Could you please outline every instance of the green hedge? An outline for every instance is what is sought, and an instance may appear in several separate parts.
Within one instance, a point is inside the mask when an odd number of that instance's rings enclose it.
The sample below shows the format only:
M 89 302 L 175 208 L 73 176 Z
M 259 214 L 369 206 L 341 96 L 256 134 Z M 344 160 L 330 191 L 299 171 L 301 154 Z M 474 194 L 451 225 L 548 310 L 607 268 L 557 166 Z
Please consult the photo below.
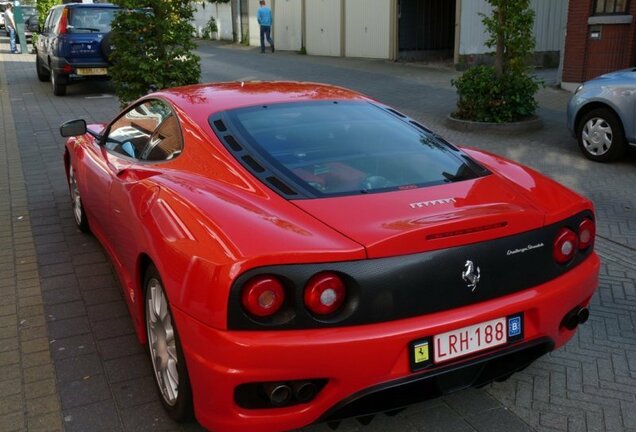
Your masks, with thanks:
M 193 53 L 196 47 L 192 37 L 194 29 L 190 23 L 194 9 L 189 0 L 118 0 L 117 3 L 125 9 L 115 17 L 112 28 L 111 43 L 113 47 L 111 72 L 116 94 L 123 106 L 146 94 L 151 88 L 159 89 L 197 83 L 200 76 L 200 58 Z
M 459 98 L 456 111 L 453 116 L 460 119 L 484 122 L 493 122 L 498 123 L 518 121 L 533 115 L 537 107 L 534 95 L 540 86 L 539 82 L 525 72 L 513 71 L 506 71 L 501 78 L 497 77 L 494 67 L 481 65 L 474 67 L 465 72 L 460 78 L 451 81 L 457 89 Z

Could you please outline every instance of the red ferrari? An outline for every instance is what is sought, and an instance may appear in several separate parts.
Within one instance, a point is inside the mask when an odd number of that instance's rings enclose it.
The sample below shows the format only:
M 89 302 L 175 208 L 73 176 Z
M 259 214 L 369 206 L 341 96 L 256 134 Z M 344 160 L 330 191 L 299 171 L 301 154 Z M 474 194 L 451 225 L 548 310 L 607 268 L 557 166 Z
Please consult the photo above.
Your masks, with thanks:
M 87 125 L 83 119 L 62 124 L 61 135 L 68 137 L 64 157 L 74 216 L 80 231 L 91 231 L 105 247 L 119 276 L 140 343 L 147 344 L 163 406 L 176 421 L 193 413 L 204 427 L 217 431 L 279 431 L 356 416 L 364 421 L 377 412 L 393 412 L 409 404 L 463 388 L 505 379 L 546 353 L 565 344 L 588 317 L 588 304 L 598 284 L 599 259 L 594 251 L 595 219 L 592 202 L 532 170 L 483 151 L 456 147 L 417 122 L 383 104 L 346 89 L 321 84 L 256 82 L 201 85 L 154 92 L 131 105 L 110 123 Z

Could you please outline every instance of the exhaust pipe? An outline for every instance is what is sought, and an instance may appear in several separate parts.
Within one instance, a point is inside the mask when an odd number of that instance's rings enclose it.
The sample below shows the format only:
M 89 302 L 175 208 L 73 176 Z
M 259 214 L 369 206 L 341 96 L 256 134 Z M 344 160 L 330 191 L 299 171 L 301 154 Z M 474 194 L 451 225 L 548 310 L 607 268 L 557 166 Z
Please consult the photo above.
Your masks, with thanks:
M 588 308 L 582 308 L 577 312 L 578 320 L 579 324 L 583 324 L 589 319 L 589 315 L 590 313 Z
M 561 325 L 569 330 L 573 330 L 579 325 L 584 323 L 588 320 L 589 316 L 589 309 L 582 307 L 576 307 L 566 314 L 561 323 Z
M 269 383 L 264 385 L 265 393 L 273 406 L 282 406 L 286 404 L 290 401 L 292 394 L 292 389 L 287 384 L 281 383 Z
M 309 381 L 297 381 L 292 383 L 292 387 L 293 393 L 298 402 L 304 403 L 310 401 L 316 396 L 317 390 L 315 384 Z

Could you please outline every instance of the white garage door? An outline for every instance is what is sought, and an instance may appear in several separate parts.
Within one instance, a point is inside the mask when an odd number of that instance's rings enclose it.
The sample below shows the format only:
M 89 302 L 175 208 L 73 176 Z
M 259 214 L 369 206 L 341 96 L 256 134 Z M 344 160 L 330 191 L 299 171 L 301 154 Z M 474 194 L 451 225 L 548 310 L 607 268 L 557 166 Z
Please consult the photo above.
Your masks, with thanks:
M 341 56 L 341 23 L 342 17 L 341 0 L 310 0 L 305 3 L 306 11 L 305 23 L 306 27 L 306 50 L 309 55 Z
M 350 57 L 381 58 L 386 59 L 390 58 L 390 20 L 392 16 L 390 7 L 394 3 L 390 0 L 345 0 L 346 29 L 345 34 L 345 56 Z
M 274 41 L 277 50 L 284 50 L 299 51 L 302 47 L 302 36 L 301 32 L 302 18 L 302 2 L 299 0 L 276 0 L 274 12 L 274 31 L 275 37 Z

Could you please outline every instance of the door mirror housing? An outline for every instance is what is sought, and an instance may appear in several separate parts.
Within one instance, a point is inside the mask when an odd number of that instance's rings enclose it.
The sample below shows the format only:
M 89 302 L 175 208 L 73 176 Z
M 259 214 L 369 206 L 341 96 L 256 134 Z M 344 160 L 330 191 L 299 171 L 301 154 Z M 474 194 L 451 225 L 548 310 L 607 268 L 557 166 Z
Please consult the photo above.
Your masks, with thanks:
M 87 133 L 87 128 L 86 121 L 82 119 L 77 119 L 75 120 L 71 120 L 63 123 L 60 127 L 60 133 L 62 137 L 70 137 L 79 136 L 83 135 Z

